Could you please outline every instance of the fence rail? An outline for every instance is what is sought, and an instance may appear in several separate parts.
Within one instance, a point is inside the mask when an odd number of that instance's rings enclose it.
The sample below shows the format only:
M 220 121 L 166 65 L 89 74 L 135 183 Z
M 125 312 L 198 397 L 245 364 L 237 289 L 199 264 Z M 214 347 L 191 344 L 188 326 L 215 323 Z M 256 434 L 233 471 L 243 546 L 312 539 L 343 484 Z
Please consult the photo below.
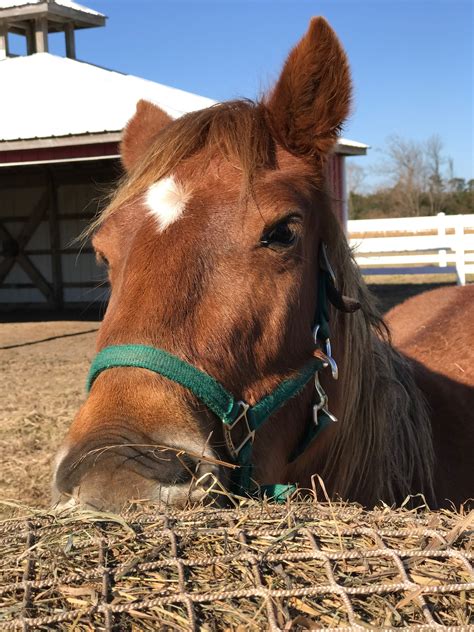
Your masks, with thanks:
M 350 220 L 348 224 L 349 242 L 355 253 L 356 260 L 365 275 L 374 275 L 455 273 L 459 285 L 466 284 L 466 274 L 474 274 L 474 214 L 466 215 L 447 215 L 440 213 L 434 216 L 406 218 L 396 218 L 361 220 Z

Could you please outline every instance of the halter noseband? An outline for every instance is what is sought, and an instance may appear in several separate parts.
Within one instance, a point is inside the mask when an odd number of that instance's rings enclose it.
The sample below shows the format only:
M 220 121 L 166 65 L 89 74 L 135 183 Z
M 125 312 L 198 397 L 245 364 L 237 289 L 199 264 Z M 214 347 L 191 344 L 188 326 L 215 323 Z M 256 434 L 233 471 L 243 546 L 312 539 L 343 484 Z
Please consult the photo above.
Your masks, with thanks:
M 164 350 L 145 345 L 134 344 L 107 346 L 96 355 L 90 368 L 87 384 L 88 392 L 99 374 L 108 369 L 120 367 L 136 367 L 149 370 L 179 384 L 190 391 L 212 411 L 223 423 L 224 436 L 229 453 L 237 466 L 233 480 L 234 492 L 242 494 L 264 494 L 280 502 L 295 490 L 296 486 L 291 484 L 257 485 L 252 478 L 252 450 L 255 434 L 265 421 L 292 398 L 299 394 L 314 376 L 317 400 L 313 408 L 313 422 L 309 424 L 306 433 L 291 460 L 301 455 L 319 432 L 332 421 L 338 421 L 327 409 L 327 397 L 319 382 L 319 372 L 330 365 L 333 377 L 337 380 L 337 366 L 331 355 L 329 328 L 328 287 L 334 286 L 334 275 L 328 260 L 325 244 L 321 244 L 320 273 L 318 288 L 318 302 L 313 332 L 315 344 L 323 345 L 324 351 L 314 357 L 296 374 L 280 383 L 275 389 L 252 406 L 236 398 L 215 379 L 195 366 Z M 236 428 L 240 436 L 237 441 L 234 437 Z

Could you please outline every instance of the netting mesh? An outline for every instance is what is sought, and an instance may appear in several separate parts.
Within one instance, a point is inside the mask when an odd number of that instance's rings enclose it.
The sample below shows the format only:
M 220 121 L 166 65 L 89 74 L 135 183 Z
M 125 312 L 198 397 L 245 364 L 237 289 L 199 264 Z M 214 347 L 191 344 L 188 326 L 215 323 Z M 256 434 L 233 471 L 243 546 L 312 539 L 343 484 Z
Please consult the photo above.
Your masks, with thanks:
M 6 630 L 157 630 L 292 630 L 315 629 L 338 630 L 406 628 L 424 630 L 438 629 L 469 630 L 474 622 L 474 579 L 472 565 L 472 517 L 447 512 L 433 513 L 383 509 L 367 512 L 353 505 L 332 505 L 313 503 L 290 503 L 284 506 L 254 504 L 230 510 L 202 508 L 164 513 L 141 510 L 122 519 L 104 520 L 103 516 L 91 513 L 56 516 L 39 515 L 0 524 L 0 628 Z

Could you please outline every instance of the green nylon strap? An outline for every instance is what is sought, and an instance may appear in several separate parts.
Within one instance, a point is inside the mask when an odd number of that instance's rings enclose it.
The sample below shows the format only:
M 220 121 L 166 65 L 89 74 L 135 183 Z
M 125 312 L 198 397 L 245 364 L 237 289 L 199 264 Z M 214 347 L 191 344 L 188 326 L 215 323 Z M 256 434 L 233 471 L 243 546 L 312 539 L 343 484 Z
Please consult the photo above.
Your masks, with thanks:
M 262 496 L 267 498 L 272 501 L 280 504 L 285 502 L 297 489 L 297 485 L 293 484 L 272 484 L 270 485 L 261 485 L 260 488 Z
M 209 375 L 190 364 L 163 350 L 145 345 L 130 344 L 109 346 L 105 348 L 97 354 L 92 363 L 87 382 L 87 391 L 91 389 L 93 383 L 100 373 L 108 369 L 118 367 L 136 367 L 150 370 L 178 383 L 192 391 L 203 402 L 225 423 L 231 423 L 237 415 L 239 410 L 235 399 L 225 388 Z
M 284 403 L 301 392 L 301 391 L 317 371 L 321 370 L 324 366 L 324 362 L 319 358 L 312 358 L 303 368 L 300 372 L 293 377 L 283 381 L 274 391 L 262 399 L 249 410 L 248 417 L 251 429 L 257 430 L 264 421 L 269 417 Z
M 210 375 L 174 355 L 162 350 L 147 345 L 118 345 L 106 347 L 96 355 L 91 366 L 87 382 L 87 390 L 90 390 L 96 378 L 105 370 L 118 367 L 134 367 L 146 369 L 159 374 L 187 388 L 226 424 L 231 424 L 237 417 L 241 410 L 237 399 Z M 257 430 L 264 422 L 271 415 L 289 399 L 298 394 L 316 372 L 322 368 L 323 362 L 318 358 L 313 358 L 300 372 L 284 381 L 271 393 L 261 400 L 246 413 L 250 430 Z

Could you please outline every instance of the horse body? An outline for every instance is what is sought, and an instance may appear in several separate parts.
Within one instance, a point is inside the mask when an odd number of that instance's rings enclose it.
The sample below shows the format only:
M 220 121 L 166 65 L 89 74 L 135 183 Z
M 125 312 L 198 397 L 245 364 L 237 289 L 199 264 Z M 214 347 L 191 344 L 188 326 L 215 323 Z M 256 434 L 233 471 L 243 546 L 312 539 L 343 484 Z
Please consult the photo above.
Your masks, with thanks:
M 391 330 L 393 344 L 405 354 L 412 365 L 416 382 L 428 404 L 435 450 L 434 484 L 439 504 L 449 500 L 458 505 L 467 499 L 472 499 L 474 489 L 474 460 L 473 456 L 474 436 L 474 286 L 439 288 L 411 298 L 390 310 L 386 316 L 386 321 Z
M 122 160 L 127 172 L 109 206 L 94 225 L 93 245 L 99 258 L 107 261 L 112 295 L 97 340 L 97 351 L 116 345 L 143 345 L 163 350 L 216 379 L 221 386 L 252 406 L 300 371 L 319 349 L 313 334 L 322 280 L 320 256 L 325 243 L 335 277 L 330 315 L 333 355 L 339 366 L 340 380 L 333 382 L 329 368 L 320 375 L 337 421 L 320 432 L 300 455 L 294 456 L 313 420 L 314 388 L 311 382 L 272 414 L 256 434 L 252 455 L 255 479 L 263 484 L 294 482 L 308 488 L 315 473 L 323 477 L 329 493 L 372 505 L 380 500 L 400 503 L 408 493 L 423 493 L 433 503 L 440 502 L 433 484 L 434 454 L 429 411 L 415 382 L 412 364 L 392 347 L 324 191 L 324 164 L 350 108 L 351 85 L 346 56 L 333 32 L 324 20 L 317 17 L 288 59 L 273 91 L 258 103 L 239 101 L 226 103 L 171 121 L 159 108 L 141 101 L 122 138 Z M 228 439 L 219 420 L 191 389 L 148 369 L 114 364 L 98 375 L 58 454 L 54 478 L 54 497 L 117 511 L 131 499 L 144 498 L 177 504 L 202 497 L 203 491 L 189 482 L 211 474 L 227 487 L 230 482 Z M 442 498 L 458 499 L 456 478 L 451 478 Z M 361 307 L 354 313 L 346 313 L 349 305 Z
M 467 386 L 474 386 L 474 285 L 459 287 L 444 287 L 430 291 L 414 297 L 391 309 L 386 316 L 386 321 L 392 332 L 392 343 L 406 355 L 420 362 L 433 371 Z

